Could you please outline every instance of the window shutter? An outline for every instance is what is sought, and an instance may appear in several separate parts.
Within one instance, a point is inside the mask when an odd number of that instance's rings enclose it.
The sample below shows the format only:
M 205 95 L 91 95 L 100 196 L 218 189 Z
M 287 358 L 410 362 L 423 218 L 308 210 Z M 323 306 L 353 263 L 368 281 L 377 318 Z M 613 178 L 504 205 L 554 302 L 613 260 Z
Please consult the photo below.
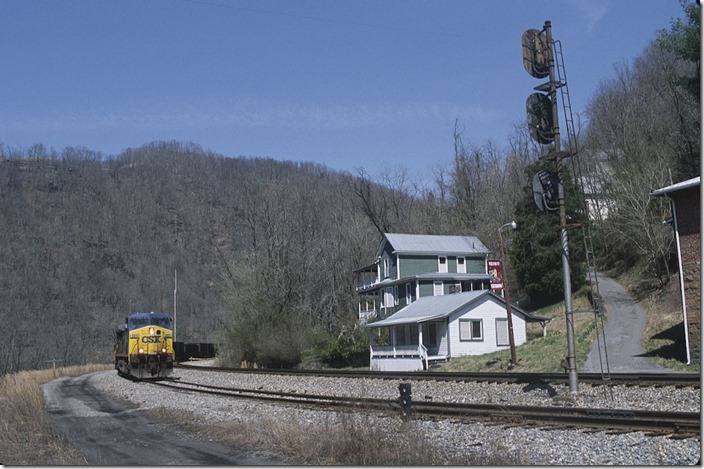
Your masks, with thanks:
M 508 323 L 507 319 L 498 319 L 497 317 L 496 323 L 497 346 L 505 346 L 509 345 L 508 330 Z

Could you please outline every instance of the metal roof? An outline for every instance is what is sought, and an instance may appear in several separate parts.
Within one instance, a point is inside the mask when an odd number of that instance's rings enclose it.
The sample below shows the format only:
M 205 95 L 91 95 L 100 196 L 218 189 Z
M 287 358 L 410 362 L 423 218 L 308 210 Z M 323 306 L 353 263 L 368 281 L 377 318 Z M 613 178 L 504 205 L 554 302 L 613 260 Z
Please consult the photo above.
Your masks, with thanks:
M 475 291 L 445 295 L 422 297 L 389 317 L 380 321 L 366 324 L 365 328 L 385 327 L 404 324 L 420 323 L 445 318 L 461 308 L 474 302 L 485 296 L 494 298 L 505 305 L 505 301 L 503 297 L 489 290 L 479 290 Z M 528 322 L 546 320 L 550 318 L 535 317 L 516 305 L 511 305 L 512 311 L 524 315 Z
M 470 253 L 479 254 L 488 254 L 489 250 L 477 237 L 473 236 L 428 235 L 404 234 L 394 233 L 386 233 L 384 236 L 393 249 L 398 254 L 411 253 L 420 254 L 425 253 L 440 254 L 466 254 Z
M 697 177 L 684 181 L 668 186 L 655 190 L 650 193 L 651 196 L 658 196 L 665 195 L 669 193 L 696 187 L 700 185 L 700 177 Z

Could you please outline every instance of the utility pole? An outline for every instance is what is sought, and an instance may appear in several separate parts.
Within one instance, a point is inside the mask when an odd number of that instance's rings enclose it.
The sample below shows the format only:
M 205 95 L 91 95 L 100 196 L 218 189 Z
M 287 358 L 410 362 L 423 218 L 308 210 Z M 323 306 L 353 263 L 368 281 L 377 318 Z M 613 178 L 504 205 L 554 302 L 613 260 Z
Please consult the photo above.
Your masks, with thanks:
M 500 254 L 503 266 L 503 287 L 504 297 L 506 304 L 507 320 L 511 360 L 511 365 L 512 367 L 517 365 L 514 334 L 509 290 L 508 281 L 507 263 L 504 252 L 504 246 L 502 232 L 503 228 L 510 227 L 514 230 L 517 229 L 517 225 L 515 221 L 512 221 L 501 226 L 498 231 L 500 246 Z

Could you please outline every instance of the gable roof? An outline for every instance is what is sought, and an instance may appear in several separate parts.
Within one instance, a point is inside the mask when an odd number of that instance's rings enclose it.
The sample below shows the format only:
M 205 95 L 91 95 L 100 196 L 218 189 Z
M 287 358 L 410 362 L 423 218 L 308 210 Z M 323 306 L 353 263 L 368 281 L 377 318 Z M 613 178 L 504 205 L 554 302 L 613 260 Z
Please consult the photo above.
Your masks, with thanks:
M 389 243 L 396 254 L 421 254 L 444 255 L 485 254 L 489 253 L 488 248 L 475 236 L 426 235 L 391 233 L 384 233 L 384 239 L 380 245 L 377 255 L 378 257 L 383 251 L 385 243 Z
M 380 321 L 366 324 L 364 328 L 384 327 L 405 324 L 415 324 L 445 318 L 469 304 L 492 298 L 496 299 L 505 306 L 505 301 L 503 297 L 489 290 L 479 290 L 475 291 L 444 295 L 422 297 L 389 317 Z M 512 311 L 523 315 L 528 322 L 549 320 L 549 318 L 536 317 L 516 305 L 511 305 Z

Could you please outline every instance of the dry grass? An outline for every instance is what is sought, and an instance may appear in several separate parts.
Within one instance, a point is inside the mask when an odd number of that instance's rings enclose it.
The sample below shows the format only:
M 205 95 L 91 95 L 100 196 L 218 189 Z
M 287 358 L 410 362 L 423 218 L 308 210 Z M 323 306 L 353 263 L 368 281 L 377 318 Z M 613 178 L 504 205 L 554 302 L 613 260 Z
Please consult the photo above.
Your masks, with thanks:
M 69 446 L 54 431 L 50 416 L 46 413 L 41 385 L 51 380 L 65 376 L 74 376 L 96 371 L 110 369 L 113 365 L 88 365 L 47 370 L 25 371 L 5 375 L 0 378 L 0 463 L 7 465 L 85 465 L 86 461 L 79 452 Z
M 448 453 L 434 443 L 434 439 L 413 422 L 404 423 L 397 414 L 391 416 L 372 413 L 331 413 L 321 425 L 292 418 L 281 421 L 265 415 L 258 416 L 255 423 L 231 422 L 214 425 L 202 425 L 196 415 L 160 409 L 151 413 L 152 417 L 178 425 L 200 438 L 214 439 L 234 446 L 252 451 L 274 451 L 289 463 L 300 465 L 386 466 L 475 465 L 524 465 L 528 462 L 520 456 L 507 451 L 501 442 L 486 442 L 483 450 Z M 399 423 L 394 432 L 389 432 L 386 426 L 379 425 L 380 418 L 389 418 Z

